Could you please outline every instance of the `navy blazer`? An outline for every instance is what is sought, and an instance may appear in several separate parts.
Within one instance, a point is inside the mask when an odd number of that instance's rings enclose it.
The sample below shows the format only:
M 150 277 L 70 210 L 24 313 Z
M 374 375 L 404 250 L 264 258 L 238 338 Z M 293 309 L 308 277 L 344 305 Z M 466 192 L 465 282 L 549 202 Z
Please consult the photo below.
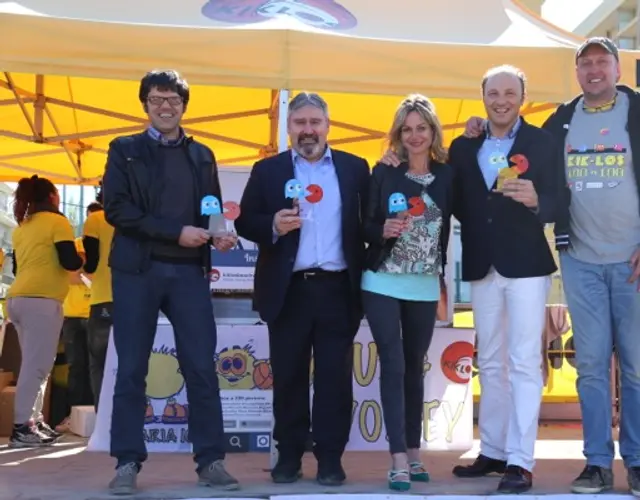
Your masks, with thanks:
M 531 180 L 539 198 L 539 209 L 536 213 L 520 203 L 493 191 L 497 186 L 497 181 L 491 189 L 487 188 L 478 161 L 478 153 L 485 139 L 485 134 L 475 138 L 459 137 L 452 142 L 449 152 L 449 161 L 455 172 L 454 215 L 461 224 L 462 264 L 462 281 L 482 280 L 493 266 L 500 275 L 509 278 L 520 278 L 544 276 L 554 273 L 557 269 L 543 226 L 554 221 L 558 194 L 555 166 L 555 149 L 554 140 L 548 132 L 527 123 L 523 120 L 507 159 L 518 153 L 528 158 L 529 168 L 520 178 Z
M 388 208 L 388 200 L 391 194 L 397 192 L 403 193 L 407 199 L 421 195 L 423 188 L 420 184 L 407 178 L 408 164 L 404 163 L 396 167 L 380 163 L 374 167 L 370 183 L 369 203 L 365 218 L 365 237 L 368 245 L 365 268 L 376 271 L 389 256 L 398 238 L 383 239 L 383 227 L 386 219 L 391 218 Z M 453 169 L 448 165 L 432 161 L 431 171 L 435 177 L 434 181 L 427 187 L 427 193 L 442 212 L 443 225 L 440 236 L 440 249 L 442 257 L 442 274 L 444 275 L 450 231 L 450 226 L 453 204 Z
M 277 318 L 283 307 L 298 250 L 300 233 L 297 229 L 273 241 L 273 222 L 275 214 L 282 209 L 293 207 L 292 200 L 284 197 L 284 186 L 288 180 L 295 177 L 292 152 L 288 150 L 275 156 L 261 160 L 254 164 L 240 203 L 241 213 L 235 224 L 238 235 L 257 244 L 259 251 L 255 270 L 254 287 L 254 307 L 265 322 L 272 322 Z M 370 170 L 367 161 L 361 158 L 332 148 L 331 153 L 339 184 L 342 207 L 342 245 L 351 284 L 355 314 L 362 318 L 360 302 L 360 284 L 364 261 L 365 247 L 362 224 L 362 217 L 367 205 Z

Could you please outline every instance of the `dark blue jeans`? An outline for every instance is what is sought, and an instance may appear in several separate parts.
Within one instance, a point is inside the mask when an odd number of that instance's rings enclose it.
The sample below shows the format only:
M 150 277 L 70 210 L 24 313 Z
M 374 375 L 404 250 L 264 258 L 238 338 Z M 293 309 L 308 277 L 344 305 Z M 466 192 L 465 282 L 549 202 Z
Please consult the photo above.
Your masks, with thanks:
M 146 405 L 145 382 L 148 371 L 148 363 L 155 336 L 159 312 L 163 312 L 173 326 L 179 366 L 185 380 L 189 410 L 189 433 L 199 470 L 216 460 L 224 458 L 224 434 L 218 381 L 214 361 L 217 337 L 208 280 L 202 269 L 198 265 L 154 262 L 146 273 L 130 274 L 112 270 L 114 344 L 119 359 L 114 392 L 111 434 L 111 455 L 117 459 L 119 465 L 131 462 L 140 464 L 146 460 L 147 453 L 143 437 L 144 419 Z

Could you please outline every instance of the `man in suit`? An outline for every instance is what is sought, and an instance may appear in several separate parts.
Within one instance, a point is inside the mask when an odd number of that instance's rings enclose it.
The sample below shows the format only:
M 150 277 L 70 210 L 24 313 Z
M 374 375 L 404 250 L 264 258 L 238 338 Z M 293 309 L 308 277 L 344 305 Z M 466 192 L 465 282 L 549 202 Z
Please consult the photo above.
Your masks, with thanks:
M 472 465 L 454 467 L 453 473 L 459 477 L 479 477 L 493 472 L 504 473 L 497 491 L 504 493 L 521 493 L 531 488 L 539 410 L 542 396 L 542 338 L 550 276 L 557 269 L 544 232 L 544 224 L 554 220 L 557 184 L 553 167 L 553 139 L 548 133 L 527 123 L 518 113 L 525 99 L 525 76 L 514 67 L 504 66 L 490 70 L 482 80 L 482 94 L 488 120 L 482 134 L 475 138 L 457 137 L 450 146 L 450 162 L 457 175 L 454 214 L 461 224 L 462 258 L 462 280 L 471 282 L 471 295 L 477 339 L 477 352 L 481 391 L 479 421 L 481 453 Z
M 324 485 L 340 485 L 347 478 L 340 461 L 349 437 L 352 407 L 352 381 L 353 343 L 362 315 L 360 303 L 360 284 L 365 249 L 360 218 L 367 205 L 369 168 L 364 159 L 330 148 L 327 144 L 329 121 L 327 104 L 318 94 L 300 93 L 292 99 L 288 108 L 288 131 L 292 149 L 255 163 L 241 201 L 241 214 L 235 224 L 239 235 L 259 245 L 254 288 L 254 305 L 268 326 L 272 369 L 275 425 L 274 434 L 280 457 L 271 474 L 275 483 L 291 483 L 301 478 L 301 462 L 312 421 L 314 454 L 318 461 L 317 481 Z M 312 349 L 314 360 L 314 395 L 311 423 L 309 417 L 309 371 Z M 314 193 L 306 189 L 314 183 L 323 189 L 323 198 L 313 205 Z M 285 186 L 294 187 L 295 201 L 287 196 Z

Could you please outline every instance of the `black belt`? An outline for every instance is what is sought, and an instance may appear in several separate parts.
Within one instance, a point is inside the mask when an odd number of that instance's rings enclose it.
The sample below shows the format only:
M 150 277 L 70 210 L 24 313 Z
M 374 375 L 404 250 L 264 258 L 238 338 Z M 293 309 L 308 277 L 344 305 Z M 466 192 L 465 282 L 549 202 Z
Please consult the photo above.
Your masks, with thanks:
M 347 270 L 335 271 L 330 271 L 319 268 L 312 268 L 294 272 L 293 275 L 294 278 L 300 278 L 306 280 L 312 279 L 327 278 L 334 278 L 343 277 L 347 274 Z

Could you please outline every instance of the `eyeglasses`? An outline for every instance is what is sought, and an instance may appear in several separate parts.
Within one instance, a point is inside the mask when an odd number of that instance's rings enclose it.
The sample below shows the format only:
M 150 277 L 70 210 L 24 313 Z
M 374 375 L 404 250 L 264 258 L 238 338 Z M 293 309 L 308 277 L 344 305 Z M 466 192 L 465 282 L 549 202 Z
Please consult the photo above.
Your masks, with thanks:
M 152 105 L 157 106 L 162 106 L 166 100 L 171 106 L 177 106 L 182 105 L 183 101 L 182 97 L 178 96 L 163 97 L 161 96 L 151 96 L 147 98 L 147 102 Z

